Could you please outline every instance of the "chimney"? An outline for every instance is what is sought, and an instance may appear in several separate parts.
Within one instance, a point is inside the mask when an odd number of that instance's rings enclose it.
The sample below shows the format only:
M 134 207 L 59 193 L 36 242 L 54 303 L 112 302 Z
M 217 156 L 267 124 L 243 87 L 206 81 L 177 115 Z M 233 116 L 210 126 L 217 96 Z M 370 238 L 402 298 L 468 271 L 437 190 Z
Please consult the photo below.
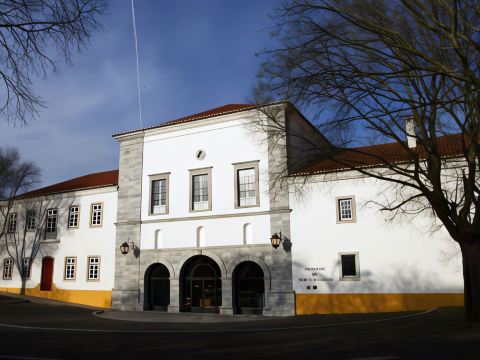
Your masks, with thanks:
M 407 143 L 409 148 L 414 148 L 417 146 L 416 142 L 415 127 L 415 123 L 413 119 L 414 118 L 408 117 L 410 118 L 407 118 L 405 123 L 405 127 L 407 138 Z

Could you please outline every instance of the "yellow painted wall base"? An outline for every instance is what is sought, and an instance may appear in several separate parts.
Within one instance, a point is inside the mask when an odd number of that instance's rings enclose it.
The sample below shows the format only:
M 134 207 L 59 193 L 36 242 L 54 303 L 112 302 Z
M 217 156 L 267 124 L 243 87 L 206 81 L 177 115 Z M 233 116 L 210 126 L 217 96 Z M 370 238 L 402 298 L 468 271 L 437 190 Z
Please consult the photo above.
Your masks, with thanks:
M 297 315 L 315 314 L 352 313 L 385 312 L 426 310 L 437 307 L 458 306 L 463 306 L 464 293 L 435 293 L 397 294 L 386 293 L 382 294 L 296 294 L 296 311 Z
M 52 287 L 52 291 L 40 291 L 40 285 L 38 285 L 34 288 L 27 288 L 25 292 L 27 296 L 30 296 L 44 298 L 85 305 L 104 308 L 111 308 L 112 300 L 112 291 L 104 290 L 70 290 L 57 288 L 53 283 Z M 0 291 L 8 292 L 18 294 L 20 293 L 20 288 L 4 288 L 0 287 Z

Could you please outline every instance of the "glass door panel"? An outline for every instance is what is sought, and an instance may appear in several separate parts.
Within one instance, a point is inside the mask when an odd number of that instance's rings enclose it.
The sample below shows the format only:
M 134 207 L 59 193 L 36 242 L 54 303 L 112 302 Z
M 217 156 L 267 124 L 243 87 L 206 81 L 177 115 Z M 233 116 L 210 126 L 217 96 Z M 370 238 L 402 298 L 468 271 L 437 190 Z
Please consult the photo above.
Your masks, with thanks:
M 191 280 L 191 306 L 194 307 L 201 307 L 202 305 L 203 285 L 203 280 Z

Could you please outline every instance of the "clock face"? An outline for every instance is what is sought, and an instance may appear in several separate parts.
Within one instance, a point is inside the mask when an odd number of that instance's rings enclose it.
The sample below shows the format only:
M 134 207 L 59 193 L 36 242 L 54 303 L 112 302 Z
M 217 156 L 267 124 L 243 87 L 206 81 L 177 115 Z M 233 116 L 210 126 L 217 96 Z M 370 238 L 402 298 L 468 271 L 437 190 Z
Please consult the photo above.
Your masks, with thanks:
M 206 154 L 205 150 L 199 150 L 196 152 L 196 156 L 197 160 L 201 160 L 205 159 L 206 155 Z

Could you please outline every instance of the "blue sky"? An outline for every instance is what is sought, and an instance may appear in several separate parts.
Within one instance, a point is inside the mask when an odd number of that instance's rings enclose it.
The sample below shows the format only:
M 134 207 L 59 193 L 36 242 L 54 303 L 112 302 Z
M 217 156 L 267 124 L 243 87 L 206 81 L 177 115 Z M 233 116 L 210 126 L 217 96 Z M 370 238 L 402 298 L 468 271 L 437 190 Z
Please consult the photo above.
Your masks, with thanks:
M 143 108 L 143 125 L 148 126 L 229 103 L 248 102 L 260 61 L 255 55 L 271 42 L 268 29 L 271 25 L 270 16 L 279 0 L 207 0 L 197 1 L 135 0 L 135 6 L 138 35 Z M 47 104 L 36 121 L 23 128 L 10 126 L 0 120 L 0 144 L 16 146 L 24 158 L 35 161 L 42 168 L 42 183 L 46 185 L 93 172 L 118 168 L 118 145 L 110 136 L 116 132 L 139 128 L 135 59 L 130 0 L 112 0 L 107 16 L 102 19 L 104 31 L 94 34 L 89 47 L 75 55 L 73 67 L 59 67 L 59 73 L 35 82 L 35 89 Z

